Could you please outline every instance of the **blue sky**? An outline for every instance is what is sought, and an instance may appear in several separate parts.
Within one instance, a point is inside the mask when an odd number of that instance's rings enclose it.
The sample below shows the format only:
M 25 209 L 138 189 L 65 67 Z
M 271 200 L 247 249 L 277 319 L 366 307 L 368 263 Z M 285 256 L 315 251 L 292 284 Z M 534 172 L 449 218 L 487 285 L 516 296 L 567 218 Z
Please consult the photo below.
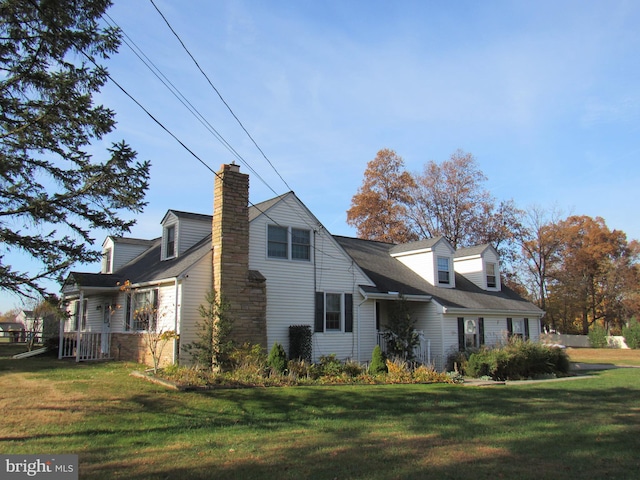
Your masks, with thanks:
M 275 167 L 275 171 L 247 137 L 148 0 L 116 0 L 108 14 L 241 156 L 238 161 L 156 78 L 126 45 L 106 64 L 112 77 L 214 170 L 234 160 L 251 176 L 251 201 L 256 203 L 292 189 L 332 234 L 355 235 L 344 219 L 352 197 L 360 186 L 366 165 L 381 148 L 391 148 L 404 158 L 407 169 L 417 173 L 429 160 L 444 161 L 458 148 L 473 154 L 488 180 L 485 186 L 499 200 L 512 198 L 519 207 L 560 208 L 564 213 L 604 217 L 609 227 L 625 231 L 630 239 L 640 239 L 637 207 L 640 203 L 640 2 L 631 1 L 350 1 L 154 0 L 223 97 Z M 112 141 L 126 140 L 143 160 L 152 160 L 149 204 L 130 236 L 148 238 L 160 236 L 160 221 L 168 208 L 211 214 L 213 175 L 112 84 L 103 89 L 98 100 L 117 112 L 118 129 L 94 149 L 97 158 Z M 0 294 L 0 312 L 21 305 L 17 297 Z M 77 270 L 98 271 L 99 265 L 84 265 Z M 108 232 L 96 232 L 98 246 Z

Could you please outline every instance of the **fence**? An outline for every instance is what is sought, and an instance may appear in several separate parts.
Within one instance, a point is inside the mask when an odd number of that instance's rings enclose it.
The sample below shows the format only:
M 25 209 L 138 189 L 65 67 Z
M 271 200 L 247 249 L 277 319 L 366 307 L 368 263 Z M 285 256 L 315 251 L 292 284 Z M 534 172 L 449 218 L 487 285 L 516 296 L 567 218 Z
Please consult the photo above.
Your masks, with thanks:
M 111 358 L 110 351 L 111 335 L 107 333 L 93 332 L 65 332 L 60 336 L 59 353 L 59 358 L 74 358 L 78 361 L 103 360 Z

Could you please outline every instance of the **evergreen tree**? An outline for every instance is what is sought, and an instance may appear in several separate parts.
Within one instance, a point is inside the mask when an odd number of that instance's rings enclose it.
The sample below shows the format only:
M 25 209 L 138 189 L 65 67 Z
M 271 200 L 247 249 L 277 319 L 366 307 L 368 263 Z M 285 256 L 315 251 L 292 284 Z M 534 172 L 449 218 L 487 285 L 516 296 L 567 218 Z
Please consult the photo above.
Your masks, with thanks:
M 108 80 L 107 70 L 98 63 L 116 52 L 120 41 L 118 29 L 99 26 L 100 17 L 112 3 L 108 0 L 1 0 L 0 5 L 0 288 L 23 295 L 46 294 L 43 280 L 61 280 L 72 264 L 93 262 L 100 259 L 101 252 L 93 247 L 92 229 L 107 229 L 112 236 L 128 232 L 135 221 L 123 218 L 123 212 L 140 213 L 145 205 L 144 198 L 148 185 L 150 162 L 136 162 L 136 154 L 125 142 L 113 143 L 105 160 L 95 160 L 89 152 L 92 143 L 101 140 L 115 128 L 114 112 L 105 106 L 95 104 L 93 97 Z M 7 264 L 7 254 L 24 255 L 39 264 L 38 271 L 28 272 Z

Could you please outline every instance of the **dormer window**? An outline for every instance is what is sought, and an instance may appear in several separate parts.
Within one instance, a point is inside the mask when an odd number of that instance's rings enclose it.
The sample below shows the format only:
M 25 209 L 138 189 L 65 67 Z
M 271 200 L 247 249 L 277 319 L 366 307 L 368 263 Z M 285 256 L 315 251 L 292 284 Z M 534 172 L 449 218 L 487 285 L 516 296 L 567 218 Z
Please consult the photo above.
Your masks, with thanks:
M 443 257 L 439 256 L 437 259 L 438 275 L 438 284 L 450 284 L 450 262 L 448 257 Z
M 486 263 L 486 278 L 487 288 L 496 288 L 497 284 L 496 277 L 496 264 L 494 263 Z
M 103 257 L 104 267 L 103 272 L 106 273 L 112 273 L 112 250 L 111 248 L 104 250 Z
M 165 257 L 170 258 L 175 256 L 175 225 L 166 227 L 165 240 Z

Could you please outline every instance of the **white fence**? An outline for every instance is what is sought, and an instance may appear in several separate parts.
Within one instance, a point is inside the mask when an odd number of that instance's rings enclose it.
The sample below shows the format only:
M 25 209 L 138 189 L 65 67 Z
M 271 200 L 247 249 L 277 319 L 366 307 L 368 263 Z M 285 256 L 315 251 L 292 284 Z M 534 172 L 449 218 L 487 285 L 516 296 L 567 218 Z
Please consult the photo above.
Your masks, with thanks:
M 584 335 L 552 334 L 554 333 L 542 333 L 540 336 L 540 342 L 547 344 L 556 344 L 568 347 L 587 348 L 591 347 L 588 336 Z M 626 344 L 624 337 L 620 336 L 607 336 L 608 346 L 611 348 L 617 348 L 626 349 L 630 348 Z
M 111 335 L 107 333 L 103 334 L 99 332 L 65 332 L 60 335 L 59 352 L 59 359 L 66 358 L 75 358 L 77 362 L 81 361 L 100 360 L 110 359 L 110 345 Z

